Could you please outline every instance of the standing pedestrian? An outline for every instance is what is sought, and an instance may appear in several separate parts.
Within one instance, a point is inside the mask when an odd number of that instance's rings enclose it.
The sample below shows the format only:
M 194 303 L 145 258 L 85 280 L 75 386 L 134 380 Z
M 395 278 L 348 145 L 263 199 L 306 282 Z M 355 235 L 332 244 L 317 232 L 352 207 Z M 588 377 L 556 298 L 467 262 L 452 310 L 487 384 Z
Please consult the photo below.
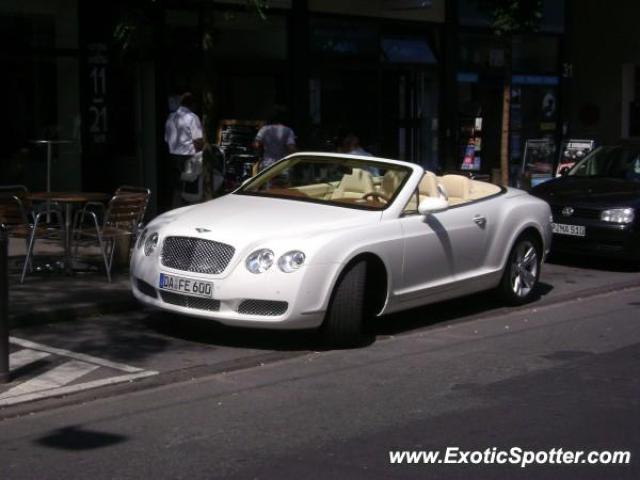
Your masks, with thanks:
M 194 111 L 195 101 L 193 95 L 188 92 L 181 95 L 180 104 L 177 110 L 169 115 L 165 124 L 165 140 L 169 149 L 171 165 L 172 203 L 172 208 L 176 208 L 182 204 L 181 192 L 182 188 L 181 174 L 187 161 L 194 155 L 202 150 L 204 145 L 202 122 Z
M 268 124 L 262 127 L 258 132 L 255 139 L 255 146 L 258 152 L 259 160 L 259 171 L 271 165 L 287 155 L 293 153 L 297 150 L 295 134 L 291 128 L 285 125 L 286 121 L 286 109 L 281 106 L 275 106 L 273 114 L 269 120 Z
M 359 137 L 354 133 L 349 133 L 339 140 L 337 147 L 337 152 L 353 155 L 368 156 L 372 156 L 372 154 L 361 147 Z

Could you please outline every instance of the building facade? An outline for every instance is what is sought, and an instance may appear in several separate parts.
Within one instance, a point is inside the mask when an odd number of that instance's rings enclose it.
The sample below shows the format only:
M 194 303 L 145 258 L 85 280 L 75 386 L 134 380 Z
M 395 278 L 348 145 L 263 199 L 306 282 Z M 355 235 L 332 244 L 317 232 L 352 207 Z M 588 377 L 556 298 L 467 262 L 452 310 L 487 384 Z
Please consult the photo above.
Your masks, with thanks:
M 261 13 L 244 0 L 137 0 L 102 2 L 83 0 L 6 0 L 0 5 L 1 41 L 0 55 L 7 72 L 2 78 L 9 114 L 1 117 L 7 145 L 0 155 L 3 183 L 24 183 L 34 190 L 44 189 L 47 148 L 34 140 L 68 141 L 53 146 L 52 189 L 112 191 L 120 184 L 146 185 L 154 190 L 153 209 L 169 195 L 172 171 L 167 164 L 163 133 L 165 119 L 180 92 L 191 91 L 201 100 L 198 112 L 203 118 L 208 141 L 215 142 L 221 120 L 264 121 L 275 104 L 288 106 L 301 149 L 328 151 L 339 133 L 353 132 L 360 137 L 362 146 L 373 154 L 420 163 L 429 169 L 459 169 L 464 158 L 470 129 L 480 130 L 478 171 L 488 173 L 499 166 L 500 112 L 505 50 L 491 30 L 490 17 L 471 0 L 272 0 Z M 564 1 L 545 1 L 540 33 L 514 38 L 511 121 L 511 158 L 519 163 L 525 138 L 560 137 L 563 132 Z

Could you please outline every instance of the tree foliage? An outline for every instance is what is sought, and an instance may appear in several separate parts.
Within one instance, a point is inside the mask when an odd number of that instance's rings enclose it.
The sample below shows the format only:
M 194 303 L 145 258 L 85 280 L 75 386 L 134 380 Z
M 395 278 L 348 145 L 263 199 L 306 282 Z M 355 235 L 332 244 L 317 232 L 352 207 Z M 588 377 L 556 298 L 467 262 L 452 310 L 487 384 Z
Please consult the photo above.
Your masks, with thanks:
M 496 34 L 502 36 L 508 36 L 537 30 L 542 16 L 542 0 L 477 0 L 477 5 L 481 11 L 490 15 L 492 19 L 492 26 Z
M 113 35 L 113 41 L 118 51 L 123 55 L 133 55 L 131 54 L 143 55 L 152 48 L 153 43 L 152 22 L 151 16 L 149 15 L 148 8 L 159 4 L 156 0 L 147 0 L 147 4 L 136 2 L 135 6 L 131 6 L 123 9 L 119 19 L 114 28 Z M 246 8 L 254 12 L 263 20 L 267 19 L 266 15 L 269 8 L 268 0 L 244 0 L 243 2 Z M 216 3 L 212 0 L 201 0 L 205 3 Z M 230 15 L 229 12 L 225 12 L 224 17 L 226 18 Z M 207 43 L 207 39 L 203 39 L 203 43 L 206 47 Z

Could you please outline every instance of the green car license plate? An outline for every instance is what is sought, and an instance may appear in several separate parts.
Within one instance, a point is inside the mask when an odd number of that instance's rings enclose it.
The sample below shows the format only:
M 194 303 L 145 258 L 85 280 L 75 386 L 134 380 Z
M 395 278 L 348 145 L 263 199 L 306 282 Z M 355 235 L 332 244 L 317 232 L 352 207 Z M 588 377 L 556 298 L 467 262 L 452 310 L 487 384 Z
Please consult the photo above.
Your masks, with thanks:
M 586 230 L 585 226 L 573 225 L 564 224 L 552 223 L 552 231 L 556 234 L 573 236 L 584 237 L 586 236 Z

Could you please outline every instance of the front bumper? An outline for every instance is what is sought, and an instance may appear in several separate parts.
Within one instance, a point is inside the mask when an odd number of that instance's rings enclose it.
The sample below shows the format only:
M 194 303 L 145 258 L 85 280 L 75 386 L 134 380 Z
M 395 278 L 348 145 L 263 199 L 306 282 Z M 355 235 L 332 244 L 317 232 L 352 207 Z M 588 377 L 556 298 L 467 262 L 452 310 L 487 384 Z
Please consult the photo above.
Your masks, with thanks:
M 573 219 L 569 220 L 565 217 L 558 217 L 554 216 L 554 223 L 585 226 L 586 237 L 581 237 L 558 234 L 554 234 L 551 247 L 552 252 L 585 254 L 611 258 L 624 259 L 635 261 L 640 260 L 640 231 L 637 225 L 633 224 L 625 225 L 607 224 L 598 220 L 584 219 Z
M 305 265 L 299 271 L 292 273 L 283 273 L 275 266 L 263 274 L 253 274 L 247 271 L 242 261 L 220 276 L 215 276 L 171 269 L 161 266 L 158 257 L 145 257 L 142 252 L 135 251 L 131 263 L 131 286 L 134 296 L 145 305 L 184 315 L 216 321 L 225 325 L 277 329 L 297 329 L 314 328 L 320 326 L 324 319 L 332 286 L 332 280 L 339 268 L 338 264 Z M 213 298 L 204 300 L 158 289 L 160 273 L 213 282 L 214 288 Z

